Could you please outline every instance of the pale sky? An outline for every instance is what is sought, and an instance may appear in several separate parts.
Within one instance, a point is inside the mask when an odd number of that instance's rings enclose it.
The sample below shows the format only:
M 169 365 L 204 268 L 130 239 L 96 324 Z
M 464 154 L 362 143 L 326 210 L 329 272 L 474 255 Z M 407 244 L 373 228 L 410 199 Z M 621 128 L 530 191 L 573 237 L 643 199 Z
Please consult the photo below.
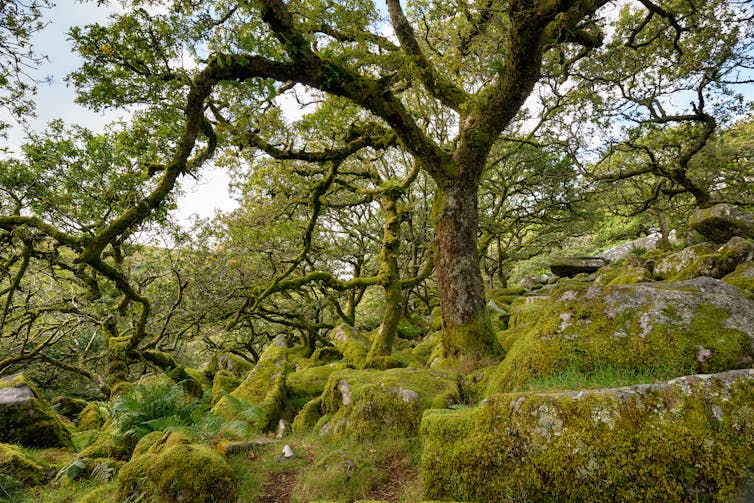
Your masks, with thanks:
M 56 0 L 56 6 L 45 12 L 45 17 L 49 22 L 45 29 L 34 36 L 33 43 L 37 54 L 48 56 L 48 61 L 41 65 L 33 75 L 39 78 L 52 77 L 52 84 L 39 84 L 36 98 L 37 108 L 37 117 L 29 123 L 31 129 L 41 131 L 52 119 L 61 118 L 68 124 L 78 124 L 95 131 L 102 129 L 106 124 L 122 117 L 124 112 L 94 112 L 75 103 L 76 94 L 73 88 L 66 86 L 64 79 L 66 75 L 78 67 L 82 62 L 73 51 L 66 34 L 71 26 L 91 24 L 105 21 L 109 13 L 118 11 L 118 4 L 114 2 L 112 6 L 98 6 L 96 2 L 83 3 L 72 0 Z M 229 196 L 228 178 L 224 171 L 207 166 L 198 181 L 186 176 L 179 182 L 186 193 L 179 201 L 177 219 L 187 225 L 193 214 L 204 218 L 213 215 L 216 209 L 227 211 L 238 206 Z M 11 130 L 8 135 L 8 146 L 14 149 L 24 142 L 24 131 L 19 126 Z

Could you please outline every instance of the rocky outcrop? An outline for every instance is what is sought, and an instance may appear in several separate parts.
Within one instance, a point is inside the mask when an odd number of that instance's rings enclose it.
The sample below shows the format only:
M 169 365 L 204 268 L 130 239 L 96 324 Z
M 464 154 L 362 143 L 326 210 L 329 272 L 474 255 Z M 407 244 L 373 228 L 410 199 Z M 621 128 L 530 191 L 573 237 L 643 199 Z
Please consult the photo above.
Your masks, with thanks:
M 696 231 L 709 240 L 720 243 L 726 242 L 735 236 L 754 239 L 754 213 L 726 203 L 722 203 L 711 207 L 697 210 L 690 218 L 689 225 Z
M 0 442 L 16 443 L 29 447 L 72 447 L 70 434 L 47 402 L 42 399 L 32 384 L 21 373 L 13 376 L 0 379 Z
M 698 278 L 678 283 L 646 283 L 618 286 L 611 286 L 566 282 L 554 289 L 550 297 L 530 297 L 512 305 L 511 329 L 500 333 L 501 344 L 508 352 L 504 360 L 491 375 L 487 393 L 507 392 L 527 389 L 532 379 L 544 379 L 566 371 L 588 374 L 596 369 L 605 367 L 649 375 L 658 375 L 666 378 L 702 372 L 717 372 L 750 366 L 754 355 L 754 302 L 738 289 L 722 281 L 709 278 Z
M 608 264 L 606 259 L 599 257 L 566 257 L 553 260 L 550 265 L 550 269 L 553 274 L 562 277 L 573 277 L 579 274 L 584 273 L 588 274 L 596 272 L 600 268 Z
M 648 235 L 614 247 L 600 253 L 596 256 L 606 259 L 609 262 L 616 262 L 624 259 L 636 251 L 640 250 L 645 252 L 659 248 L 662 243 L 662 234 L 655 232 Z M 668 240 L 669 244 L 674 245 L 680 244 L 680 240 L 677 238 L 676 231 L 674 230 L 669 233 Z
M 705 276 L 716 278 L 721 278 L 735 270 L 739 264 L 751 261 L 754 257 L 754 244 L 749 240 L 736 236 L 721 246 L 710 243 L 703 243 L 686 248 L 679 252 L 667 255 L 656 262 L 653 271 L 654 276 L 659 280 L 671 279 L 676 281 L 690 279 Z
M 741 495 L 754 463 L 754 369 L 745 369 L 710 375 L 694 375 L 660 383 L 610 389 L 548 393 L 512 393 L 492 396 L 477 408 L 457 411 L 431 411 L 424 414 L 420 429 L 423 451 L 421 466 L 425 499 L 479 502 L 500 501 L 502 496 L 511 501 L 569 501 L 592 502 L 619 501 L 745 501 Z

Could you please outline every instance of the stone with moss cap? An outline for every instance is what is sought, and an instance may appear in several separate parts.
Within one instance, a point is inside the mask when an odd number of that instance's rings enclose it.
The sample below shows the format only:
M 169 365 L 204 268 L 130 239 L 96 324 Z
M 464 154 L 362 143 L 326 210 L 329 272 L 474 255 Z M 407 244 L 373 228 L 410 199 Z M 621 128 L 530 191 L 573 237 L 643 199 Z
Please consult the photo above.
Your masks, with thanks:
M 453 376 L 429 370 L 398 368 L 383 371 L 371 370 L 343 370 L 332 374 L 320 399 L 318 410 L 323 417 L 315 427 L 322 435 L 343 436 L 355 438 L 367 438 L 387 434 L 416 434 L 422 411 L 426 409 L 447 407 L 461 401 L 457 379 Z
M 39 485 L 45 481 L 45 472 L 44 468 L 29 458 L 16 446 L 8 444 L 0 443 L 0 473 L 7 475 L 27 486 Z
M 366 359 L 368 353 L 371 346 L 371 342 L 367 336 L 357 331 L 353 326 L 342 324 L 330 331 L 328 338 L 343 356 L 346 361 L 351 365 L 357 368 L 362 368 Z
M 256 422 L 256 426 L 263 431 L 269 430 L 275 427 L 286 404 L 286 376 L 290 370 L 287 355 L 287 346 L 283 337 L 279 336 L 265 349 L 256 365 L 235 390 L 230 393 L 231 397 L 259 408 L 260 414 Z M 216 403 L 214 410 L 227 418 L 233 418 L 237 413 L 227 397 L 223 397 Z
M 172 433 L 158 435 L 147 435 L 137 446 L 131 461 L 122 467 L 117 477 L 119 501 L 138 499 L 144 501 L 207 503 L 217 501 L 234 501 L 236 490 L 236 476 L 221 453 L 206 446 L 191 444 L 186 437 Z
M 698 278 L 693 280 L 671 284 L 653 283 L 620 286 L 578 285 L 574 283 L 560 285 L 549 300 L 540 299 L 536 317 L 509 331 L 510 349 L 505 359 L 490 377 L 487 394 L 525 390 L 532 379 L 555 375 L 567 369 L 574 369 L 587 374 L 601 365 L 654 375 L 664 379 L 700 372 L 716 372 L 750 366 L 754 355 L 754 301 L 743 296 L 737 288 L 712 278 Z
M 43 400 L 33 384 L 22 374 L 18 374 L 0 379 L 0 442 L 15 443 L 30 447 L 73 447 L 69 431 L 65 427 L 47 402 Z
M 751 261 L 754 257 L 754 244 L 749 240 L 736 236 L 721 246 L 705 243 L 689 247 L 677 253 L 668 255 L 658 260 L 653 269 L 654 276 L 658 279 L 676 281 L 691 279 L 704 276 L 720 278 L 733 271 L 739 264 Z
M 105 424 L 108 419 L 108 412 L 107 407 L 104 403 L 96 402 L 90 402 L 80 411 L 77 417 L 77 428 L 82 431 L 100 429 Z
M 754 262 L 746 262 L 741 264 L 732 272 L 721 279 L 725 282 L 735 286 L 751 295 L 754 295 Z
M 425 498 L 477 501 L 573 501 L 592 502 L 615 501 L 733 501 L 754 463 L 754 369 L 745 369 L 710 375 L 689 376 L 662 383 L 610 389 L 551 393 L 517 393 L 494 395 L 477 408 L 458 411 L 429 411 L 424 414 L 420 431 L 423 448 L 421 467 Z
M 707 238 L 720 243 L 725 242 L 735 236 L 739 236 L 754 239 L 754 213 L 727 203 L 723 203 L 710 207 L 697 210 L 689 220 L 690 227 Z

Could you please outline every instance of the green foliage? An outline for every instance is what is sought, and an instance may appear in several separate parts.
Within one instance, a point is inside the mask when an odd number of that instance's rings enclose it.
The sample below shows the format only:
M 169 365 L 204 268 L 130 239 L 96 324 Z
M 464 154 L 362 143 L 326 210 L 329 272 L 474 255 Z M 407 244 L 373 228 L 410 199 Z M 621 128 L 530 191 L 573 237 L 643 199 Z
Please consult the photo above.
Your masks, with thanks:
M 168 382 L 154 381 L 134 385 L 129 391 L 117 398 L 112 407 L 112 423 L 115 429 L 115 436 L 132 448 L 144 437 L 151 432 L 182 431 L 199 440 L 210 442 L 216 442 L 223 438 L 234 438 L 247 436 L 250 432 L 249 422 L 258 418 L 259 414 L 258 409 L 239 400 L 226 397 L 230 408 L 237 408 L 236 420 L 228 420 L 210 410 L 210 406 L 206 401 L 193 398 L 185 393 L 181 387 Z
M 586 369 L 582 365 L 570 364 L 564 368 L 560 369 L 554 374 L 541 377 L 535 377 L 527 382 L 528 390 L 535 391 L 558 390 L 571 390 L 594 389 L 627 386 L 637 384 L 650 383 L 669 380 L 677 376 L 672 370 L 664 367 L 661 363 L 653 366 L 636 369 L 615 366 L 605 362 L 597 362 Z
M 10 475 L 6 473 L 0 473 L 0 500 L 14 502 L 16 497 L 19 495 L 24 487 L 23 483 Z

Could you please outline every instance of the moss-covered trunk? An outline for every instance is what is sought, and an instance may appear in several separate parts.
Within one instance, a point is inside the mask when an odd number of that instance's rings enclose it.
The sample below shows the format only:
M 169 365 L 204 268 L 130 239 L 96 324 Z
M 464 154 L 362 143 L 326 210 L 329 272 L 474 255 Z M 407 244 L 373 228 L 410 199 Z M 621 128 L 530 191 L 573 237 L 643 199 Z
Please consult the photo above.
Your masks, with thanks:
M 439 185 L 434 208 L 434 222 L 435 267 L 444 325 L 442 341 L 445 358 L 456 358 L 462 354 L 487 353 L 494 352 L 494 339 L 486 319 L 484 290 L 477 249 L 478 205 L 476 177 L 460 177 L 450 182 Z
M 386 192 L 380 200 L 381 207 L 384 213 L 383 238 L 380 256 L 380 275 L 382 279 L 381 283 L 385 292 L 385 308 L 382 322 L 374 338 L 373 343 L 366 360 L 366 366 L 373 366 L 375 358 L 390 356 L 400 320 L 403 315 L 403 306 L 404 302 L 398 262 L 398 255 L 400 243 L 400 217 L 397 205 L 398 193 Z

